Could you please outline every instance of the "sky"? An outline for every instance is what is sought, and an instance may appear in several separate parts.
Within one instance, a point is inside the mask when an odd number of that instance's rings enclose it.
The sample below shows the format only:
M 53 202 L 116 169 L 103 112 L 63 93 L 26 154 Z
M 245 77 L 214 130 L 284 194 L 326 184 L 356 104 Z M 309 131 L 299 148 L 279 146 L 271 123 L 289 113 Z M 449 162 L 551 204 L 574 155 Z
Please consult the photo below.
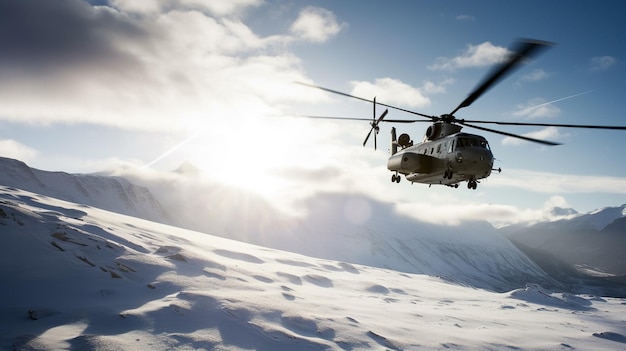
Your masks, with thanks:
M 320 115 L 371 118 L 372 104 L 293 84 L 302 81 L 430 115 L 449 113 L 461 102 L 520 37 L 554 42 L 549 49 L 526 63 L 474 103 L 456 113 L 457 118 L 488 120 L 581 124 L 625 125 L 623 93 L 626 89 L 626 50 L 620 39 L 625 30 L 622 17 L 626 6 L 622 1 L 547 1 L 501 2 L 487 1 L 294 1 L 106 0 L 90 1 L 0 0 L 0 156 L 17 158 L 37 169 L 81 173 L 122 170 L 159 176 L 189 161 L 210 179 L 251 190 L 287 211 L 299 200 L 324 192 L 358 194 L 395 205 L 396 210 L 431 222 L 454 224 L 467 219 L 484 219 L 496 224 L 552 219 L 552 206 L 571 207 L 582 212 L 626 203 L 626 166 L 621 152 L 625 131 L 515 127 L 498 129 L 558 142 L 564 145 L 548 147 L 467 128 L 463 131 L 486 136 L 502 173 L 494 173 L 474 190 L 391 182 L 387 164 L 390 124 L 382 124 L 376 150 L 361 145 L 369 129 L 368 122 L 311 120 L 296 115 Z M 395 126 L 420 141 L 428 123 Z M 412 119 L 416 116 L 393 110 L 387 118 Z

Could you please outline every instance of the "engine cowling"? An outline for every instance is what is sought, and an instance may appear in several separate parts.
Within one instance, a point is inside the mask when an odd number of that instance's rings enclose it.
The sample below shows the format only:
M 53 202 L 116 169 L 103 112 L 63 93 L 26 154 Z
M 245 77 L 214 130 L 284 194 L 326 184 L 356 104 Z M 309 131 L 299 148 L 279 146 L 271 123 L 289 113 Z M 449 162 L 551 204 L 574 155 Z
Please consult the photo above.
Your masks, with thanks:
M 428 127 L 425 133 L 425 140 L 436 140 L 449 135 L 460 132 L 462 126 L 455 124 L 438 121 L 434 123 Z
M 427 140 L 433 140 L 437 138 L 437 137 L 440 133 L 439 132 L 441 129 L 441 125 L 439 124 L 434 124 L 430 126 L 429 126 L 426 131 L 425 134 Z
M 394 171 L 405 174 L 412 173 L 429 173 L 432 168 L 432 157 L 426 155 L 409 152 L 394 155 L 389 158 L 387 166 L 390 171 Z

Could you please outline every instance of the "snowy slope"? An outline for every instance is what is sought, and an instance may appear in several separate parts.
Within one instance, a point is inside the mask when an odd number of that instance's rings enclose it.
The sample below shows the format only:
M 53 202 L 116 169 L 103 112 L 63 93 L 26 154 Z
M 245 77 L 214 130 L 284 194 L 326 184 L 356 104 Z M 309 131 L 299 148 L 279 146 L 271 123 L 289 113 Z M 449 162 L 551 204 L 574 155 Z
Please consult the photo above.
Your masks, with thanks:
M 0 293 L 0 350 L 160 350 L 183 349 L 226 350 L 317 350 L 522 349 L 593 349 L 622 350 L 626 345 L 626 300 L 564 294 L 533 286 L 500 293 L 456 285 L 439 278 L 316 258 L 255 246 L 66 202 L 8 187 L 0 187 L 0 275 L 3 286 Z
M 608 207 L 559 221 L 538 223 L 531 226 L 516 225 L 500 229 L 503 234 L 515 241 L 532 248 L 536 248 L 552 253 L 559 258 L 571 264 L 616 275 L 626 275 L 626 259 L 624 255 L 624 247 L 626 247 L 626 205 L 614 207 Z
M 433 275 L 462 284 L 499 291 L 504 291 L 524 286 L 530 281 L 546 285 L 555 283 L 507 239 L 486 222 L 466 222 L 458 226 L 437 225 L 421 222 L 396 212 L 392 204 L 385 204 L 363 196 L 338 194 L 321 194 L 306 203 L 309 212 L 306 219 L 270 233 L 261 234 L 253 243 L 322 258 L 344 261 L 405 272 Z M 350 220 L 346 214 L 352 207 L 367 208 L 370 215 L 358 221 Z
M 147 188 L 135 185 L 123 178 L 93 175 L 75 174 L 70 174 L 63 172 L 51 172 L 34 169 L 20 161 L 12 159 L 0 157 L 0 184 L 21 189 L 56 198 L 150 220 L 172 224 L 173 220 Z

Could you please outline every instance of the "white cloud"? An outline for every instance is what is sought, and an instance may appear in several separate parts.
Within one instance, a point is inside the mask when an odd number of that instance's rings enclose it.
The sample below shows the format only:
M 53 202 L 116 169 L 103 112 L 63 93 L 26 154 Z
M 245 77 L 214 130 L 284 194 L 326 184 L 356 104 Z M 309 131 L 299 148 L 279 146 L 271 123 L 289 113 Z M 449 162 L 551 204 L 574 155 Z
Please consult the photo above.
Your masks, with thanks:
M 549 210 L 550 210 L 556 207 L 565 208 L 569 208 L 570 206 L 566 199 L 565 198 L 561 196 L 556 195 L 551 197 L 548 200 L 544 205 L 544 209 Z
M 557 194 L 578 193 L 597 193 L 620 194 L 626 194 L 626 178 L 620 177 L 561 174 L 515 169 L 509 169 L 498 177 L 494 178 L 490 181 L 490 186 L 497 186 L 517 188 L 537 193 Z
M 14 140 L 10 139 L 0 140 L 0 156 L 4 157 L 16 159 L 23 161 L 28 161 L 37 156 L 38 152 L 35 150 Z
M 111 5 L 123 11 L 139 14 L 155 14 L 160 12 L 164 1 L 160 0 L 145 0 L 141 1 L 125 0 L 110 0 Z
M 195 0 L 179 0 L 173 2 L 178 6 L 184 6 L 184 8 L 193 9 L 205 9 L 216 15 L 220 16 L 231 15 L 251 6 L 257 6 L 261 4 L 263 0 L 239 0 L 217 1 Z
M 433 65 L 429 66 L 430 69 L 435 70 L 454 70 L 459 68 L 476 67 L 480 67 L 487 66 L 504 61 L 510 52 L 507 48 L 496 46 L 489 42 L 485 42 L 477 45 L 468 44 L 466 50 L 458 56 L 453 58 L 439 57 Z
M 261 4 L 261 0 L 239 0 L 217 1 L 191 0 L 143 0 L 139 1 L 135 0 L 110 0 L 111 4 L 115 7 L 123 11 L 138 14 L 149 15 L 153 15 L 175 9 L 178 10 L 194 10 L 211 13 L 215 15 L 222 16 L 231 15 L 251 6 L 257 6 Z
M 422 89 L 425 92 L 430 94 L 445 93 L 446 91 L 446 86 L 448 86 L 454 83 L 454 79 L 449 78 L 442 81 L 443 82 L 436 83 L 428 81 L 424 82 Z
M 544 98 L 537 98 L 529 100 L 526 104 L 517 105 L 518 111 L 514 112 L 513 115 L 533 119 L 542 117 L 546 117 L 550 118 L 558 116 L 561 112 L 561 110 L 550 102 L 546 102 Z
M 471 15 L 463 14 L 459 15 L 458 14 L 455 18 L 460 21 L 467 21 L 471 22 L 475 21 L 475 17 Z
M 387 104 L 396 104 L 411 107 L 422 107 L 430 105 L 430 99 L 422 94 L 420 90 L 409 85 L 399 80 L 387 77 L 387 78 L 377 78 L 374 83 L 362 81 L 353 81 L 350 83 L 352 86 L 351 94 L 357 96 L 370 99 L 376 97 L 378 100 Z M 434 85 L 426 85 L 431 89 L 436 89 Z
M 531 224 L 543 221 L 551 221 L 569 217 L 555 214 L 553 210 L 554 207 L 568 207 L 567 201 L 562 196 L 550 196 L 541 208 L 521 208 L 509 205 L 482 203 L 471 201 L 461 201 L 457 199 L 445 202 L 440 199 L 429 199 L 423 202 L 400 202 L 395 205 L 398 212 L 425 222 L 437 224 L 454 225 L 460 225 L 466 221 L 474 221 L 478 219 L 487 221 L 496 227 L 521 223 Z
M 566 135 L 560 133 L 558 128 L 554 127 L 546 127 L 546 128 L 532 132 L 526 133 L 520 135 L 528 137 L 541 140 L 554 141 L 562 138 Z M 502 145 L 521 145 L 529 142 L 522 139 L 510 137 L 508 136 L 502 139 Z
M 519 80 L 522 81 L 529 82 L 533 82 L 543 80 L 549 77 L 550 73 L 547 72 L 542 69 L 535 69 L 535 70 L 529 73 L 522 76 Z
M 153 16 L 135 16 L 124 11 L 138 2 L 117 1 L 117 9 L 104 6 L 93 7 L 83 2 L 61 0 L 52 4 L 45 1 L 42 6 L 30 6 L 30 0 L 24 0 L 20 12 L 0 14 L 9 17 L 23 14 L 24 18 L 1 22 L 5 32 L 32 33 L 33 38 L 14 36 L 6 43 L 0 58 L 0 118 L 21 123 L 87 123 L 113 126 L 126 129 L 141 129 L 185 132 L 211 122 L 227 123 L 223 116 L 245 116 L 275 113 L 282 104 L 309 100 L 315 95 L 300 89 L 293 89 L 292 81 L 307 81 L 298 59 L 284 47 L 297 41 L 327 38 L 340 29 L 331 12 L 322 9 L 306 8 L 299 18 L 299 37 L 280 34 L 263 37 L 256 34 L 239 19 L 214 16 L 191 9 L 204 4 L 209 7 L 216 3 L 227 3 L 232 8 L 206 11 L 210 13 L 228 13 L 257 4 L 257 1 L 217 2 L 180 1 L 160 1 L 142 4 L 148 8 L 135 11 L 163 11 Z M 326 28 L 319 32 L 305 23 L 316 23 Z M 29 25 L 38 21 L 36 28 Z
M 294 23 L 290 26 L 290 31 L 297 37 L 314 42 L 324 42 L 339 32 L 344 25 L 338 23 L 333 13 L 325 9 L 310 6 L 303 9 Z
M 609 56 L 596 56 L 598 57 L 593 57 L 591 60 L 591 69 L 594 71 L 603 71 L 608 69 L 613 66 L 617 63 L 617 59 L 615 57 Z

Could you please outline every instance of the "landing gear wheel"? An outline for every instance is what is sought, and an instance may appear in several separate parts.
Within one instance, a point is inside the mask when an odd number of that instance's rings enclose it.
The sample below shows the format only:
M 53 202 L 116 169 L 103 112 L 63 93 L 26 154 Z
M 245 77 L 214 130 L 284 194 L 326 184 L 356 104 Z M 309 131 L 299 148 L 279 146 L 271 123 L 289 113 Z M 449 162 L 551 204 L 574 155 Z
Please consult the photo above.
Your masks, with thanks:
M 477 189 L 477 181 L 475 180 L 469 180 L 467 185 L 468 189 L 473 189 L 473 190 Z
M 402 176 L 397 175 L 393 174 L 395 175 L 392 175 L 391 180 L 392 182 L 396 183 L 400 183 L 401 177 Z

